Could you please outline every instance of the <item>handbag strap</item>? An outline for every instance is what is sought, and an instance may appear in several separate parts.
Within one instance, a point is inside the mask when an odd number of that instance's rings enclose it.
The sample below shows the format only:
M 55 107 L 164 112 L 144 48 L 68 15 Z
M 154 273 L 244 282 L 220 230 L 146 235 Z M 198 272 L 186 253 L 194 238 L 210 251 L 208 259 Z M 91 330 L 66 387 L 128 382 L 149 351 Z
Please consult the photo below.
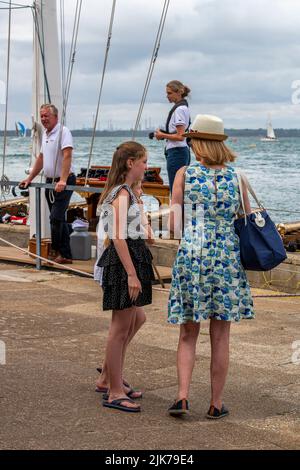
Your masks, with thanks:
M 256 195 L 256 194 L 251 185 L 246 175 L 240 171 L 238 169 L 236 172 L 237 174 L 240 193 L 241 203 L 243 211 L 245 222 L 245 226 L 247 223 L 247 216 L 245 208 L 245 204 L 243 190 L 243 184 L 244 184 L 249 192 L 250 193 L 260 209 L 265 210 L 264 206 L 263 205 Z
M 245 222 L 245 226 L 247 223 L 247 216 L 245 208 L 245 204 L 243 195 L 243 191 L 242 182 L 241 174 L 238 170 L 237 173 L 237 175 L 239 188 L 240 196 L 240 200 L 243 212 Z M 240 207 L 239 210 L 237 214 L 237 218 L 240 210 Z

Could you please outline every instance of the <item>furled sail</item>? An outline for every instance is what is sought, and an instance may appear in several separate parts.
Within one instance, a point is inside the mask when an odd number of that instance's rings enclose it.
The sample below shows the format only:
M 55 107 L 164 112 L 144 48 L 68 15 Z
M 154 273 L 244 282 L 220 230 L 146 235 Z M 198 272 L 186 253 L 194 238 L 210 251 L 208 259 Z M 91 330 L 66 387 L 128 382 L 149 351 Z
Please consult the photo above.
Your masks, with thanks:
M 56 0 L 36 0 L 34 4 L 35 10 L 35 29 L 33 42 L 34 52 L 33 75 L 32 103 L 33 129 L 40 127 L 34 123 L 40 124 L 40 105 L 50 102 L 56 106 L 61 114 L 62 108 L 62 95 L 61 84 L 60 61 L 60 53 L 57 22 L 57 4 Z M 39 153 L 41 142 L 40 140 L 41 132 L 34 133 L 32 152 L 33 161 Z
M 32 119 L 33 123 L 32 132 L 32 147 L 31 168 L 33 165 L 36 157 L 39 155 L 41 146 L 42 127 L 40 121 L 40 108 L 42 104 L 52 102 L 58 109 L 61 116 L 62 109 L 62 92 L 60 62 L 60 52 L 57 21 L 57 0 L 35 0 L 34 5 L 35 16 L 33 47 L 34 47 L 33 74 L 32 105 Z M 42 196 L 42 205 L 41 210 L 42 224 L 42 238 L 46 238 L 50 237 L 49 216 L 48 208 L 44 196 Z M 35 221 L 35 199 L 34 190 L 30 189 L 30 234 L 31 238 L 36 232 Z M 41 181 L 40 176 L 37 181 Z

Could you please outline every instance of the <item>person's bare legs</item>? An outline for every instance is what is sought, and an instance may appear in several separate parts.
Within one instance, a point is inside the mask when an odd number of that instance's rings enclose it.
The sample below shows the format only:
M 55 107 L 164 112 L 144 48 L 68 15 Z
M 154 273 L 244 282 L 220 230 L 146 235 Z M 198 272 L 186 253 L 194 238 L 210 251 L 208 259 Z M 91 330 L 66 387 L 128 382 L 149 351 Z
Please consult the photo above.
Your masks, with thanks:
M 211 405 L 220 410 L 221 410 L 223 401 L 222 400 L 222 396 L 228 371 L 229 363 L 229 350 L 230 328 L 231 322 L 227 321 L 217 320 L 212 319 L 210 322 L 211 357 L 211 365 L 210 369 L 211 375 Z
M 128 346 L 137 333 L 146 321 L 146 316 L 143 307 L 135 307 L 135 312 L 132 318 L 132 320 L 127 340 L 125 344 L 124 345 L 123 354 L 122 365 L 122 369 L 123 371 L 125 361 L 126 351 Z
M 125 344 L 123 349 L 122 364 L 122 370 L 123 368 L 125 359 L 126 349 L 127 347 L 146 320 L 146 316 L 143 307 L 132 307 L 136 310 L 131 316 L 132 318 L 127 340 Z M 102 372 L 95 385 L 99 388 L 103 388 L 108 387 L 109 380 L 108 376 L 107 365 L 106 354 L 103 363 Z M 109 337 L 111 330 L 112 323 L 111 323 L 109 331 Z M 130 389 L 128 387 L 127 391 Z M 126 392 L 126 387 L 125 390 Z
M 106 352 L 105 351 L 104 362 L 103 360 L 102 370 L 96 382 L 96 387 L 101 389 L 102 388 L 108 388 L 109 380 L 108 373 L 106 356 Z M 112 325 L 112 321 L 111 321 L 109 329 L 107 343 L 111 333 Z
M 112 315 L 112 321 L 106 351 L 106 358 L 109 381 L 109 396 L 108 401 L 110 402 L 116 399 L 127 398 L 127 397 L 124 391 L 122 375 L 122 366 L 124 345 L 125 345 L 128 338 L 132 321 L 132 314 L 133 316 L 136 308 L 129 308 L 131 309 L 117 310 L 113 310 Z M 136 404 L 125 401 L 120 404 L 132 408 L 140 408 Z
M 199 333 L 200 329 L 200 323 L 189 322 L 184 324 L 180 325 L 180 334 L 177 353 L 177 362 L 178 384 L 178 392 L 177 401 L 188 398 L 190 386 L 195 360 L 196 346 Z

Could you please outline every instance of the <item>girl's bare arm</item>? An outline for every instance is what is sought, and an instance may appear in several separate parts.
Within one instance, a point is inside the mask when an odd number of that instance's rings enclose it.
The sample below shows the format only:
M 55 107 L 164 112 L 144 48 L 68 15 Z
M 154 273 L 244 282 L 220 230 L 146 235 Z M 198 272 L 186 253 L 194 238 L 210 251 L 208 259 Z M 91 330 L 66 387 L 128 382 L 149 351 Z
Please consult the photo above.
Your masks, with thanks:
M 186 167 L 182 167 L 177 173 L 174 181 L 173 188 L 170 214 L 168 226 L 170 232 L 175 234 L 175 238 L 180 238 L 180 236 L 177 237 L 177 234 L 181 234 L 182 228 L 182 215 L 184 199 L 184 187 L 185 173 Z

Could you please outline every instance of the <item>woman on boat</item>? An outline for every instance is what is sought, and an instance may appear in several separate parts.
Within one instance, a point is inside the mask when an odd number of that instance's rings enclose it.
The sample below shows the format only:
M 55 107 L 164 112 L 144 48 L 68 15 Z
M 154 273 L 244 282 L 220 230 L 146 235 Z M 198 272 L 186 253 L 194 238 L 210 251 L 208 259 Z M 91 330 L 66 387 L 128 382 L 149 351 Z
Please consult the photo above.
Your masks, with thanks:
M 248 282 L 240 258 L 239 237 L 235 234 L 234 221 L 239 210 L 241 200 L 237 173 L 230 164 L 236 157 L 224 143 L 227 137 L 224 133 L 224 126 L 222 120 L 214 116 L 198 115 L 192 125 L 192 130 L 184 136 L 191 138 L 191 146 L 196 158 L 195 163 L 178 171 L 175 179 L 170 220 L 170 230 L 178 230 L 182 220 L 181 216 L 174 217 L 176 209 L 184 207 L 184 230 L 181 242 L 173 268 L 168 308 L 168 321 L 172 324 L 180 325 L 180 333 L 177 356 L 178 383 L 178 392 L 176 400 L 169 410 L 170 415 L 181 415 L 189 412 L 188 398 L 195 358 L 196 344 L 202 320 L 210 320 L 211 364 L 211 401 L 206 417 L 210 419 L 217 419 L 227 416 L 229 412 L 223 403 L 223 394 L 229 363 L 229 342 L 231 322 L 239 322 L 241 318 L 250 319 L 254 318 L 253 303 Z M 246 212 L 250 214 L 251 210 L 246 187 L 243 190 Z
M 106 393 L 103 402 L 103 406 L 129 412 L 138 412 L 142 409 L 132 399 L 142 397 L 141 392 L 135 391 L 123 380 L 123 368 L 127 345 L 145 321 L 144 306 L 152 303 L 152 281 L 154 277 L 152 266 L 152 256 L 145 243 L 145 239 L 149 235 L 148 223 L 142 213 L 140 201 L 131 188 L 134 182 L 143 178 L 147 163 L 147 155 L 146 150 L 141 144 L 133 142 L 125 142 L 118 147 L 114 154 L 111 167 L 106 185 L 100 200 L 101 209 L 100 219 L 108 238 L 108 245 L 99 260 L 98 266 L 103 268 L 102 284 L 103 292 L 103 310 L 112 310 L 112 318 L 106 350 L 105 367 L 97 383 L 98 390 Z
M 179 81 L 173 80 L 168 83 L 166 87 L 166 94 L 170 103 L 174 103 L 174 105 L 170 111 L 167 119 L 165 132 L 159 129 L 156 130 L 155 134 L 156 140 L 161 140 L 166 139 L 166 149 L 167 169 L 169 181 L 170 191 L 172 193 L 173 186 L 176 173 L 180 168 L 190 163 L 190 151 L 186 139 L 183 135 L 190 125 L 190 114 L 188 104 L 186 98 L 189 94 L 191 90 Z

